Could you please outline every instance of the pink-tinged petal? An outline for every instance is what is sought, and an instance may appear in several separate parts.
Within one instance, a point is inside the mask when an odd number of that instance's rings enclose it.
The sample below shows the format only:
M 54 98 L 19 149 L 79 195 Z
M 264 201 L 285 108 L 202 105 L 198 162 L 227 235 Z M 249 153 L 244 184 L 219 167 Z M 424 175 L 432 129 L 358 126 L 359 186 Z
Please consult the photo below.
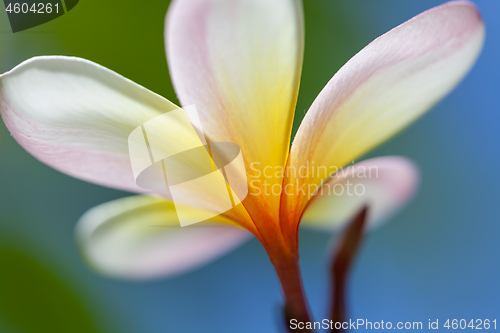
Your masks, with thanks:
M 77 226 L 77 238 L 84 256 L 87 260 L 98 272 L 109 276 L 127 279 L 146 279 L 177 275 L 204 265 L 227 253 L 248 240 L 251 234 L 241 228 L 228 224 L 201 224 L 181 228 L 174 207 L 173 203 L 159 198 L 144 196 L 136 196 L 120 199 L 100 205 L 90 210 L 82 217 Z M 222 217 L 217 217 L 217 221 L 232 223 Z M 193 218 L 197 218 L 198 210 L 192 209 Z
M 424 12 L 376 39 L 357 54 L 340 69 L 320 93 L 305 116 L 292 145 L 289 161 L 290 168 L 327 166 L 327 168 L 340 167 L 349 163 L 395 134 L 420 116 L 453 89 L 474 64 L 483 45 L 484 25 L 479 13 L 472 3 L 464 1 L 447 3 Z M 284 196 L 282 200 L 281 213 L 285 224 L 297 224 L 308 199 L 306 195 L 292 198 Z M 285 183 L 299 186 L 303 184 L 317 186 L 324 182 L 325 176 L 314 175 L 310 169 L 309 178 L 288 178 Z
M 368 216 L 369 228 L 374 226 L 385 220 L 405 205 L 416 193 L 419 183 L 419 175 L 417 167 L 409 160 L 401 157 L 389 156 L 366 160 L 347 167 L 339 171 L 336 177 L 327 182 L 318 190 L 317 194 L 309 203 L 303 216 L 301 225 L 327 229 L 336 229 L 341 227 L 366 205 L 368 209 Z
M 3 120 L 15 139 L 30 153 L 43 162 L 65 173 L 81 179 L 103 185 L 131 191 L 145 191 L 136 186 L 131 167 L 128 145 L 128 136 L 137 126 L 154 117 L 179 108 L 162 97 L 101 66 L 86 60 L 72 57 L 49 56 L 29 59 L 0 77 L 0 110 Z
M 166 21 L 166 50 L 173 83 L 182 105 L 194 104 L 200 113 L 203 130 L 211 141 L 230 142 L 237 144 L 241 147 L 248 177 L 253 180 L 258 179 L 250 189 L 250 193 L 244 203 L 255 221 L 277 220 L 279 201 L 278 194 L 263 199 L 252 194 L 264 192 L 258 184 L 263 184 L 265 179 L 270 186 L 281 183 L 280 177 L 264 178 L 262 171 L 265 167 L 283 167 L 287 157 L 292 123 L 299 83 L 303 49 L 303 35 L 302 12 L 300 2 L 295 0 L 176 0 L 171 4 Z

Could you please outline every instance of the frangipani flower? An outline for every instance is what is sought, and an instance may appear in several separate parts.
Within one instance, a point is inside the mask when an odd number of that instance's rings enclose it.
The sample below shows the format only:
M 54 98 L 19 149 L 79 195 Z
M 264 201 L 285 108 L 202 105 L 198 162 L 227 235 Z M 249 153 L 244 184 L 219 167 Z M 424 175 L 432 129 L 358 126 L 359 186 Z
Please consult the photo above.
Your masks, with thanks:
M 300 222 L 327 229 L 337 228 L 365 205 L 369 206 L 369 219 L 372 224 L 385 218 L 410 199 L 417 186 L 417 171 L 411 162 L 401 157 L 382 157 L 364 161 L 331 178 L 329 173 L 314 172 L 319 168 L 338 170 L 392 136 L 420 116 L 448 93 L 470 69 L 479 54 L 484 39 L 484 25 L 476 7 L 467 1 L 451 2 L 424 12 L 373 41 L 340 69 L 320 93 L 307 113 L 290 148 L 291 129 L 298 92 L 303 52 L 303 20 L 300 2 L 293 0 L 174 0 L 166 19 L 166 52 L 174 86 L 182 106 L 194 104 L 199 112 L 205 133 L 211 142 L 233 142 L 241 148 L 249 181 L 249 194 L 240 206 L 209 221 L 223 223 L 179 228 L 172 203 L 163 198 L 142 195 L 117 200 L 94 208 L 84 215 L 78 225 L 78 237 L 87 258 L 101 272 L 118 277 L 143 278 L 179 273 L 211 260 L 241 244 L 251 232 L 261 241 L 276 269 L 292 312 L 299 315 L 305 313 L 299 272 L 297 231 Z M 109 70 L 87 60 L 69 57 L 49 56 L 30 59 L 1 76 L 1 115 L 12 135 L 26 150 L 41 161 L 69 175 L 101 185 L 142 193 L 132 174 L 127 144 L 127 135 L 146 121 L 178 107 L 165 99 Z M 361 184 L 365 190 L 361 195 L 338 194 L 321 188 Z M 358 171 L 377 169 L 376 176 L 358 177 Z M 306 171 L 306 177 L 297 172 L 273 172 L 281 168 Z

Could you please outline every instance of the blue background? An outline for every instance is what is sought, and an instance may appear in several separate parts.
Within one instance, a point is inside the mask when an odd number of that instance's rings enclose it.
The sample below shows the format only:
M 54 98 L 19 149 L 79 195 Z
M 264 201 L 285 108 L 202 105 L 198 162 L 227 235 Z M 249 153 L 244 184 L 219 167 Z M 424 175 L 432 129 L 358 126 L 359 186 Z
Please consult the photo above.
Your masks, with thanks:
M 452 318 L 487 318 L 500 320 L 499 216 L 500 162 L 499 100 L 500 86 L 500 1 L 478 0 L 477 4 L 485 20 L 487 33 L 484 49 L 475 67 L 462 83 L 429 113 L 389 142 L 371 152 L 368 156 L 403 155 L 415 160 L 422 172 L 421 189 L 414 201 L 387 224 L 368 235 L 353 271 L 348 293 L 351 317 L 380 321 L 422 321 Z M 102 277 L 89 270 L 78 253 L 74 240 L 74 224 L 86 210 L 96 205 L 128 194 L 82 182 L 59 173 L 40 163 L 19 147 L 0 124 L 0 253 L 0 275 L 11 277 L 0 281 L 0 291 L 14 288 L 18 296 L 0 297 L 0 332 L 60 332 L 50 326 L 63 317 L 74 318 L 69 325 L 87 325 L 97 332 L 143 333 L 178 332 L 278 332 L 282 300 L 279 285 L 262 247 L 255 239 L 232 253 L 201 269 L 172 279 L 141 283 L 124 282 Z M 4 72 L 31 56 L 49 54 L 77 55 L 95 61 L 118 72 L 176 102 L 168 75 L 163 48 L 163 23 L 168 1 L 82 1 L 69 13 L 47 24 L 16 34 L 11 34 L 4 11 L 0 16 L 0 70 Z M 429 0 L 411 1 L 381 0 L 374 1 L 306 0 L 304 4 L 306 19 L 306 41 L 305 60 L 295 127 L 319 91 L 342 64 L 374 38 L 415 15 L 442 2 Z M 330 234 L 304 230 L 300 234 L 301 261 L 305 286 L 315 318 L 326 317 L 328 244 L 333 241 Z M 56 308 L 59 314 L 46 313 L 46 324 L 35 327 L 19 322 L 31 320 L 37 309 Z M 19 252 L 26 258 L 26 274 L 10 264 Z M 43 275 L 56 282 L 46 284 Z M 68 297 L 74 306 L 66 306 Z

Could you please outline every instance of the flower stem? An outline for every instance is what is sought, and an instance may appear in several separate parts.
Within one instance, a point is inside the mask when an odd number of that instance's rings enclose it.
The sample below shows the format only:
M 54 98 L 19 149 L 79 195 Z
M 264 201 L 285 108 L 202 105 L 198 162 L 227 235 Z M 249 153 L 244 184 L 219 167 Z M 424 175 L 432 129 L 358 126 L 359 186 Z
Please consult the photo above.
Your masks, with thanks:
M 308 306 L 303 287 L 298 259 L 298 255 L 294 256 L 281 257 L 279 261 L 273 261 L 274 266 L 281 284 L 285 300 L 284 312 L 285 314 L 286 326 L 290 332 L 310 333 L 312 331 L 308 329 L 291 329 L 291 323 L 296 319 L 296 323 L 303 322 L 311 322 Z
M 341 238 L 333 258 L 331 267 L 332 289 L 331 318 L 335 324 L 337 322 L 343 323 L 346 319 L 346 288 L 348 276 L 361 244 L 366 224 L 367 211 L 367 207 L 364 207 L 353 219 L 349 224 Z M 339 333 L 344 331 L 342 328 L 338 329 L 333 328 L 331 331 Z

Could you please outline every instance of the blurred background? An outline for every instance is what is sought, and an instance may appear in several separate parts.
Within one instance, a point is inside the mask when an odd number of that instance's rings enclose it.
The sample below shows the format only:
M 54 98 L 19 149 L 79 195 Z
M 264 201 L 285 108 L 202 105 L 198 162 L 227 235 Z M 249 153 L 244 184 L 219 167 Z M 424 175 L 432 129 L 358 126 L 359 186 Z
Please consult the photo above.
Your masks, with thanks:
M 13 140 L 4 126 L 0 123 L 0 333 L 109 332 L 129 333 L 192 332 L 278 332 L 282 300 L 279 285 L 262 247 L 255 239 L 234 252 L 199 270 L 174 278 L 149 282 L 127 282 L 101 277 L 87 267 L 78 252 L 74 239 L 74 224 L 88 208 L 130 194 L 82 182 L 55 171 L 34 159 Z M 475 67 L 461 84 L 429 113 L 398 136 L 369 154 L 375 156 L 394 154 L 408 156 L 420 166 L 423 180 L 419 194 L 411 204 L 385 225 L 368 236 L 353 271 L 348 293 L 351 317 L 379 321 L 416 321 L 485 318 L 500 320 L 499 214 L 500 164 L 499 98 L 500 56 L 500 1 L 476 0 L 486 23 L 487 35 L 484 49 Z M 177 103 L 166 64 L 163 40 L 164 18 L 170 1 L 82 0 L 74 9 L 53 21 L 25 31 L 12 33 L 3 7 L 0 11 L 0 69 L 3 73 L 31 56 L 57 54 L 83 57 L 103 65 Z M 374 38 L 415 15 L 442 2 L 431 0 L 409 1 L 387 0 L 305 0 L 304 4 L 306 33 L 305 61 L 294 129 L 321 88 L 346 61 Z M 326 304 L 328 247 L 333 235 L 303 229 L 300 236 L 301 258 L 305 286 L 315 318 L 326 317 Z

